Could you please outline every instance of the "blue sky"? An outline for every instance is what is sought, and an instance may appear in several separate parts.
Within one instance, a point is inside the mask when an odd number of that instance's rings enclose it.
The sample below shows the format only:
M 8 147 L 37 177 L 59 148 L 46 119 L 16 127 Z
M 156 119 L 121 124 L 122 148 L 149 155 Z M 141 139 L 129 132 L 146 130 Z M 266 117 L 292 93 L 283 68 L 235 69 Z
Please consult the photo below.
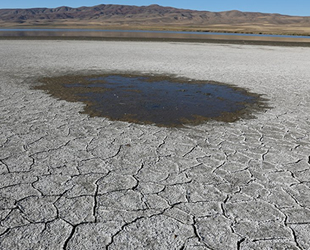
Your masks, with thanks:
M 170 6 L 180 8 L 214 11 L 236 10 L 256 12 L 275 13 L 286 14 L 291 15 L 310 16 L 310 0 L 128 0 L 109 0 L 105 1 L 89 0 L 44 0 L 46 1 L 38 0 L 0 0 L 0 8 L 17 8 L 50 7 L 68 6 L 72 7 L 91 6 L 102 4 L 113 4 L 136 5 L 140 6 L 143 5 L 158 4 L 164 6 Z

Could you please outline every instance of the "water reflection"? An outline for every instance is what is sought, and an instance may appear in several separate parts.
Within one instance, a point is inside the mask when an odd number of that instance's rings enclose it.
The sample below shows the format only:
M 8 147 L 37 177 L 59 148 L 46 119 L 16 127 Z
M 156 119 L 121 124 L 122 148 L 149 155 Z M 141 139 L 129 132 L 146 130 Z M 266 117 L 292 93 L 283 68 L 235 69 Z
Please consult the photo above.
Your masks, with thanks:
M 252 34 L 224 33 L 200 32 L 165 31 L 130 30 L 110 30 L 88 29 L 0 29 L 0 37 L 73 37 L 106 38 L 125 38 L 158 39 L 176 39 L 201 40 L 205 39 L 222 40 L 236 40 L 259 41 L 265 41 L 304 42 L 310 42 L 310 36 L 294 36 L 274 35 Z
M 34 35 L 35 34 L 39 35 L 41 34 L 45 34 L 44 32 L 48 32 L 46 34 L 54 34 L 52 33 L 61 34 L 73 34 L 77 32 L 84 34 L 90 34 L 90 36 L 96 35 L 100 35 L 100 33 L 112 33 L 117 34 L 126 33 L 124 34 L 133 33 L 141 33 L 146 34 L 144 33 L 161 34 L 176 34 L 197 35 L 203 35 L 226 36 L 237 36 L 260 37 L 268 37 L 291 38 L 303 38 L 310 39 L 310 36 L 302 36 L 282 35 L 260 34 L 252 34 L 234 33 L 224 32 L 226 33 L 216 32 L 205 32 L 183 31 L 169 31 L 161 30 L 163 31 L 149 30 L 124 30 L 102 29 L 65 29 L 61 28 L 55 29 L 57 28 L 45 29 L 16 29 L 12 28 L 2 29 L 0 27 L 0 32 L 3 32 L 3 35 L 8 34 L 30 34 Z M 21 31 L 23 33 L 17 33 Z
M 149 123 L 156 124 L 160 126 L 180 126 L 183 124 L 197 124 L 210 119 L 225 121 L 235 121 L 255 106 L 261 101 L 259 95 L 251 94 L 242 89 L 221 84 L 211 83 L 207 81 L 192 81 L 159 76 L 110 75 L 103 75 L 101 76 L 71 76 L 51 78 L 42 81 L 46 84 L 37 88 L 46 90 L 56 97 L 70 101 L 81 101 L 87 104 L 85 112 L 93 116 L 101 116 L 116 120 L 128 121 L 138 123 Z

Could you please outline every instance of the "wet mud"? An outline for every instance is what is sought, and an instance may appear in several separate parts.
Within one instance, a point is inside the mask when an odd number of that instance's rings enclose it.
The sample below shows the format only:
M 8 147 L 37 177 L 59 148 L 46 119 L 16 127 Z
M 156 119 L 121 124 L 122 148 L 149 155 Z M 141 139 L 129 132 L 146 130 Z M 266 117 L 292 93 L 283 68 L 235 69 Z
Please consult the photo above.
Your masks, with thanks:
M 103 74 L 101 75 L 74 75 L 39 79 L 43 84 L 34 88 L 47 91 L 48 93 L 57 98 L 73 102 L 84 102 L 86 105 L 83 112 L 93 116 L 107 117 L 112 120 L 117 120 L 137 123 L 142 124 L 154 124 L 158 126 L 173 127 L 181 127 L 185 125 L 196 125 L 210 120 L 214 120 L 228 122 L 233 122 L 241 118 L 251 118 L 255 112 L 261 111 L 267 108 L 266 100 L 259 95 L 248 91 L 244 89 L 233 86 L 211 81 L 199 81 L 168 76 L 156 76 L 124 74 Z

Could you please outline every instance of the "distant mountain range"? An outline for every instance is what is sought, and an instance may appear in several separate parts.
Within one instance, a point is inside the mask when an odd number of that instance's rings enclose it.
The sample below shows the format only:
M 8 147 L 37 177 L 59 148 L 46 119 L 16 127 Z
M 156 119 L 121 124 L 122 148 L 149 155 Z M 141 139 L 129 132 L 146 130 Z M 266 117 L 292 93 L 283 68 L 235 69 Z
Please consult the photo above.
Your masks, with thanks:
M 310 17 L 304 17 L 275 14 L 269 14 L 254 12 L 243 12 L 235 10 L 220 12 L 200 11 L 167 7 L 157 5 L 143 6 L 140 7 L 136 6 L 102 4 L 92 7 L 69 8 L 71 7 L 45 8 L 19 9 L 0 9 L 0 26 L 4 27 L 15 26 L 89 26 L 120 27 L 127 28 L 176 29 L 209 31 L 262 32 L 269 30 L 287 31 L 287 33 L 310 33 Z

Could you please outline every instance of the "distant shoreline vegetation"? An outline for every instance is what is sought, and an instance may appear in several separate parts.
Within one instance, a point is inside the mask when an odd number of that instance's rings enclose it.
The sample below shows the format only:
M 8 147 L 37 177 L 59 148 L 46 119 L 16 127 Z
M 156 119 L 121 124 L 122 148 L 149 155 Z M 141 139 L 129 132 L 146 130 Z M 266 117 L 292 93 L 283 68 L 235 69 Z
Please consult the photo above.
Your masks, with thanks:
M 122 29 L 120 26 L 116 29 L 103 28 L 95 27 L 83 27 L 79 28 L 75 27 L 69 28 L 71 27 L 42 27 L 38 26 L 14 27 L 0 27 L 0 32 L 99 32 L 113 32 L 148 33 L 160 33 L 183 34 L 198 34 L 215 35 L 250 36 L 273 37 L 280 37 L 286 38 L 284 37 L 290 38 L 294 37 L 299 38 L 310 38 L 310 34 L 294 33 L 272 32 L 253 32 L 237 31 L 213 30 L 191 29 L 182 28 L 178 29 L 151 29 L 153 28 L 147 29 L 140 29 L 136 28 L 128 29 Z

